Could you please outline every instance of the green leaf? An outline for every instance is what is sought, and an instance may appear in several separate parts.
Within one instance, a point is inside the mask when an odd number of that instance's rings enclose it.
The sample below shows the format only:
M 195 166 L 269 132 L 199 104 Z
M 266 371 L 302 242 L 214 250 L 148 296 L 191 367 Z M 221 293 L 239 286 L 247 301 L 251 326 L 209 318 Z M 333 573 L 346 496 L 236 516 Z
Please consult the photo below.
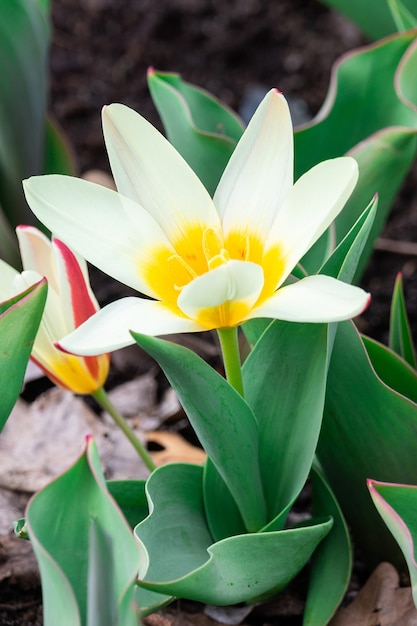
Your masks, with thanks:
M 386 385 L 373 368 L 363 341 L 352 323 L 342 321 L 338 326 L 330 363 L 324 415 L 317 451 L 318 457 L 328 481 L 338 500 L 357 541 L 370 563 L 388 560 L 399 563 L 400 558 L 399 551 L 373 507 L 366 486 L 366 478 L 371 477 L 381 481 L 412 483 L 415 478 L 416 456 L 415 434 L 417 427 L 417 404 Z M 397 365 L 401 360 L 393 354 Z
M 107 488 L 110 494 L 115 500 L 132 529 L 149 514 L 145 488 L 146 480 L 132 480 L 115 480 L 107 481 Z
M 372 250 L 374 241 L 384 225 L 390 206 L 402 183 L 416 154 L 417 111 L 415 107 L 417 92 L 414 79 L 411 87 L 407 87 L 409 80 L 417 72 L 416 31 L 393 36 L 377 44 L 360 49 L 344 56 L 335 64 L 328 95 L 322 109 L 313 121 L 295 133 L 295 164 L 296 178 L 319 162 L 348 153 L 358 161 L 360 175 L 358 184 L 350 199 L 336 220 L 336 243 L 340 242 L 358 219 L 363 206 L 367 205 L 375 194 L 379 194 L 378 210 L 356 274 L 356 281 L 364 268 Z M 303 258 L 302 263 L 309 273 L 315 273 L 319 267 L 306 264 Z
M 406 309 L 403 287 L 402 275 L 398 274 L 396 280 L 391 305 L 389 335 L 389 347 L 403 358 L 411 367 L 416 368 L 416 363 L 415 350 L 414 346 Z
M 25 372 L 42 315 L 47 295 L 47 285 L 45 279 L 41 281 L 24 292 L 0 304 L 0 395 L 1 399 L 0 406 L 0 431 L 1 431 L 21 391 Z
M 413 7 L 414 14 L 406 7 L 404 3 L 399 0 L 388 0 L 388 5 L 391 12 L 392 18 L 395 24 L 398 31 L 406 30 L 414 28 L 417 26 L 417 14 L 415 4 Z
M 139 346 L 147 352 L 159 363 L 177 394 L 203 447 L 226 484 L 237 504 L 247 529 L 253 532 L 266 524 L 266 513 L 258 459 L 258 427 L 254 415 L 246 402 L 225 379 L 193 352 L 181 346 L 159 339 L 132 333 Z
M 310 470 L 320 430 L 325 394 L 327 363 L 327 325 L 294 323 L 275 320 L 265 331 L 245 361 L 242 370 L 247 402 L 253 411 L 259 423 L 259 462 L 268 510 L 268 522 L 278 515 L 292 503 L 305 483 Z
M 206 518 L 209 529 L 214 540 L 218 541 L 232 535 L 246 532 L 245 526 L 242 517 L 230 491 L 219 473 L 210 459 L 211 458 L 207 458 L 204 468 L 203 479 L 203 489 Z
M 276 593 L 288 584 L 291 579 L 304 565 L 318 544 L 332 526 L 331 519 L 299 528 L 273 532 L 243 534 L 227 538 L 213 544 L 205 519 L 202 486 L 203 469 L 198 466 L 183 464 L 172 464 L 157 469 L 148 479 L 147 488 L 151 513 L 148 519 L 137 526 L 135 533 L 149 557 L 149 567 L 144 577 L 139 582 L 140 588 L 156 592 L 152 600 L 169 596 L 182 597 L 217 605 L 227 605 L 242 602 L 251 602 Z M 140 606 L 147 610 L 146 597 L 139 592 Z
M 242 326 L 245 337 L 248 342 L 250 347 L 253 348 L 253 347 L 272 322 L 273 324 L 273 320 L 264 318 L 258 318 L 247 321 Z
M 87 596 L 89 600 L 87 610 L 87 622 L 88 626 L 114 626 L 117 622 L 117 610 L 113 587 L 112 578 L 115 566 L 114 559 L 114 544 L 112 536 L 92 517 L 90 524 L 88 570 L 88 587 Z
M 310 568 L 310 576 L 308 594 L 303 620 L 303 626 L 325 626 L 330 620 L 343 598 L 349 585 L 352 566 L 352 549 L 348 529 L 339 505 L 324 476 L 321 469 L 316 462 L 312 468 L 311 477 L 313 488 L 313 516 L 323 516 L 331 515 L 334 523 L 330 532 L 322 541 L 312 556 Z
M 72 467 L 35 495 L 29 502 L 26 514 L 29 534 L 40 567 L 43 593 L 45 626 L 97 626 L 111 622 L 96 620 L 95 611 L 100 611 L 100 617 L 104 619 L 103 610 L 98 606 L 96 592 L 106 590 L 106 598 L 100 598 L 104 606 L 116 613 L 118 626 L 137 626 L 137 607 L 133 604 L 134 584 L 139 565 L 139 556 L 135 541 L 127 524 L 106 488 L 96 447 L 92 439 L 88 438 L 85 450 Z M 103 566 L 104 558 L 109 571 L 103 574 L 103 580 L 99 580 L 99 568 Z
M 417 531 L 417 487 L 412 485 L 384 483 L 369 479 L 368 488 L 374 504 L 385 523 L 397 542 L 405 558 L 409 571 L 414 602 L 417 605 L 417 565 L 416 561 L 417 553 L 416 549 Z
M 50 30 L 44 6 L 32 0 L 15 0 L 1 3 L 0 16 L 0 65 L 2 79 L 0 85 L 0 203 L 10 223 L 15 226 L 21 223 L 33 223 L 34 219 L 24 199 L 21 180 L 31 175 L 42 173 L 44 154 L 44 134 L 46 110 L 47 78 L 47 62 L 50 34 Z
M 358 265 L 375 217 L 378 201 L 376 196 L 366 208 L 349 231 L 344 238 L 335 249 L 331 255 L 320 269 L 320 273 L 329 276 L 342 280 L 349 283 L 353 280 Z
M 73 151 L 68 139 L 60 128 L 56 121 L 49 117 L 46 124 L 45 131 L 45 155 L 43 169 L 44 174 L 57 174 L 75 175 L 76 171 L 75 158 Z
M 384 383 L 394 390 L 417 403 L 417 373 L 415 369 L 410 366 L 400 357 L 389 348 L 369 337 L 363 336 L 362 340 L 367 352 L 369 358 L 376 373 Z
M 325 4 L 336 9 L 345 15 L 358 25 L 369 37 L 376 40 L 381 38 L 398 30 L 399 25 L 394 18 L 389 5 L 391 0 L 359 0 L 332 0 L 320 0 Z M 405 0 L 401 3 L 397 0 L 391 4 L 396 4 L 401 14 L 416 15 L 416 11 L 415 0 Z
M 222 104 L 208 92 L 184 82 L 178 74 L 157 72 L 152 70 L 148 74 L 148 85 L 155 105 L 161 117 L 169 140 L 190 165 L 211 194 L 214 193 L 221 176 L 238 140 L 243 132 L 244 126 L 235 113 Z

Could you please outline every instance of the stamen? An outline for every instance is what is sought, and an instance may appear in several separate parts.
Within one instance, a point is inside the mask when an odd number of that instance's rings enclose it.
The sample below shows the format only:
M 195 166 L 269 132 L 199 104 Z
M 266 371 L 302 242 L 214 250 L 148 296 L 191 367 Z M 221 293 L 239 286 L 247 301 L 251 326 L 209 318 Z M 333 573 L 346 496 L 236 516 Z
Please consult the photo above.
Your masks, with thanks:
M 202 245 L 204 254 L 207 262 L 208 270 L 210 271 L 216 268 L 230 260 L 229 252 L 224 247 L 223 238 L 221 233 L 216 231 L 212 228 L 209 228 L 204 231 Z
M 168 270 L 172 277 L 172 281 L 175 290 L 180 291 L 186 286 L 189 282 L 197 277 L 197 273 L 191 268 L 181 256 L 175 254 L 167 259 L 168 265 Z

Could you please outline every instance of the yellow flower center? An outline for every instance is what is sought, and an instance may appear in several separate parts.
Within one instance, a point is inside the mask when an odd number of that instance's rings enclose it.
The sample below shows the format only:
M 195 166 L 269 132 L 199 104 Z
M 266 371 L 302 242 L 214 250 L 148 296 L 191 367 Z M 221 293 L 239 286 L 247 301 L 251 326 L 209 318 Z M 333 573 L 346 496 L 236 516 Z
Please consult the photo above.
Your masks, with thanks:
M 177 305 L 177 299 L 182 289 L 197 277 L 215 269 L 231 260 L 246 261 L 260 265 L 264 272 L 264 286 L 256 304 L 260 303 L 273 294 L 282 275 L 284 264 L 282 252 L 278 245 L 265 251 L 263 238 L 254 233 L 234 231 L 224 239 L 222 232 L 213 228 L 197 226 L 186 231 L 173 244 L 175 253 L 164 247 L 150 250 L 148 254 L 148 262 L 145 267 L 141 266 L 141 273 L 158 299 L 174 310 L 178 314 L 183 315 Z M 243 302 L 230 300 L 221 305 L 200 312 L 197 321 L 208 328 L 235 326 L 241 322 L 249 312 L 248 305 Z

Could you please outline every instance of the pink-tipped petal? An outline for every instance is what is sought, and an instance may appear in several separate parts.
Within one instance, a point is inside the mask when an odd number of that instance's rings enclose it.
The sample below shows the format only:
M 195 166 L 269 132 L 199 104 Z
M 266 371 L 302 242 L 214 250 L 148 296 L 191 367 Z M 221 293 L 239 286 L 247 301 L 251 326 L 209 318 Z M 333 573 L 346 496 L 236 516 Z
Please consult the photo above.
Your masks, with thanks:
M 266 239 L 278 209 L 287 195 L 293 183 L 293 128 L 287 103 L 283 95 L 272 89 L 260 104 L 238 144 L 222 176 L 214 197 L 214 202 L 222 219 L 225 236 L 236 231 L 244 233 L 248 230 L 257 234 L 262 240 Z
M 95 355 L 121 348 L 135 343 L 130 333 L 131 330 L 153 336 L 185 332 L 194 332 L 204 330 L 202 326 L 174 312 L 159 302 L 132 297 L 127 297 L 111 303 L 102 309 L 72 333 L 58 342 L 58 346 L 67 352 L 79 355 Z
M 260 317 L 281 319 L 286 321 L 323 323 L 340 321 L 349 319 L 361 313 L 369 303 L 370 295 L 361 289 L 330 277 L 321 275 L 313 275 L 305 278 L 297 282 L 279 289 L 275 294 L 253 310 L 247 319 Z
M 57 287 L 51 249 L 51 244 L 48 238 L 38 229 L 32 226 L 26 226 L 22 225 L 17 227 L 16 232 L 18 238 L 20 251 L 24 270 L 30 270 L 35 271 L 42 275 L 48 276 L 48 282 L 55 290 Z

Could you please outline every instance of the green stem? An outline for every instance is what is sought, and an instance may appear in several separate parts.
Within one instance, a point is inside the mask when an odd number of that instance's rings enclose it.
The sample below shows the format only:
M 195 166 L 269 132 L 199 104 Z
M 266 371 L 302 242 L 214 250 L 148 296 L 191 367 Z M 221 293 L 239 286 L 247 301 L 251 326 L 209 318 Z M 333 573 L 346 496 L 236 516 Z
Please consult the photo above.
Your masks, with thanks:
M 243 381 L 242 378 L 238 337 L 238 330 L 237 326 L 232 328 L 221 328 L 217 329 L 222 354 L 226 377 L 229 383 L 244 397 Z
M 148 469 L 152 472 L 156 467 L 150 455 L 146 449 L 136 436 L 125 420 L 110 401 L 103 387 L 101 389 L 91 394 L 104 410 L 108 412 L 118 426 L 122 431 L 133 446 Z

